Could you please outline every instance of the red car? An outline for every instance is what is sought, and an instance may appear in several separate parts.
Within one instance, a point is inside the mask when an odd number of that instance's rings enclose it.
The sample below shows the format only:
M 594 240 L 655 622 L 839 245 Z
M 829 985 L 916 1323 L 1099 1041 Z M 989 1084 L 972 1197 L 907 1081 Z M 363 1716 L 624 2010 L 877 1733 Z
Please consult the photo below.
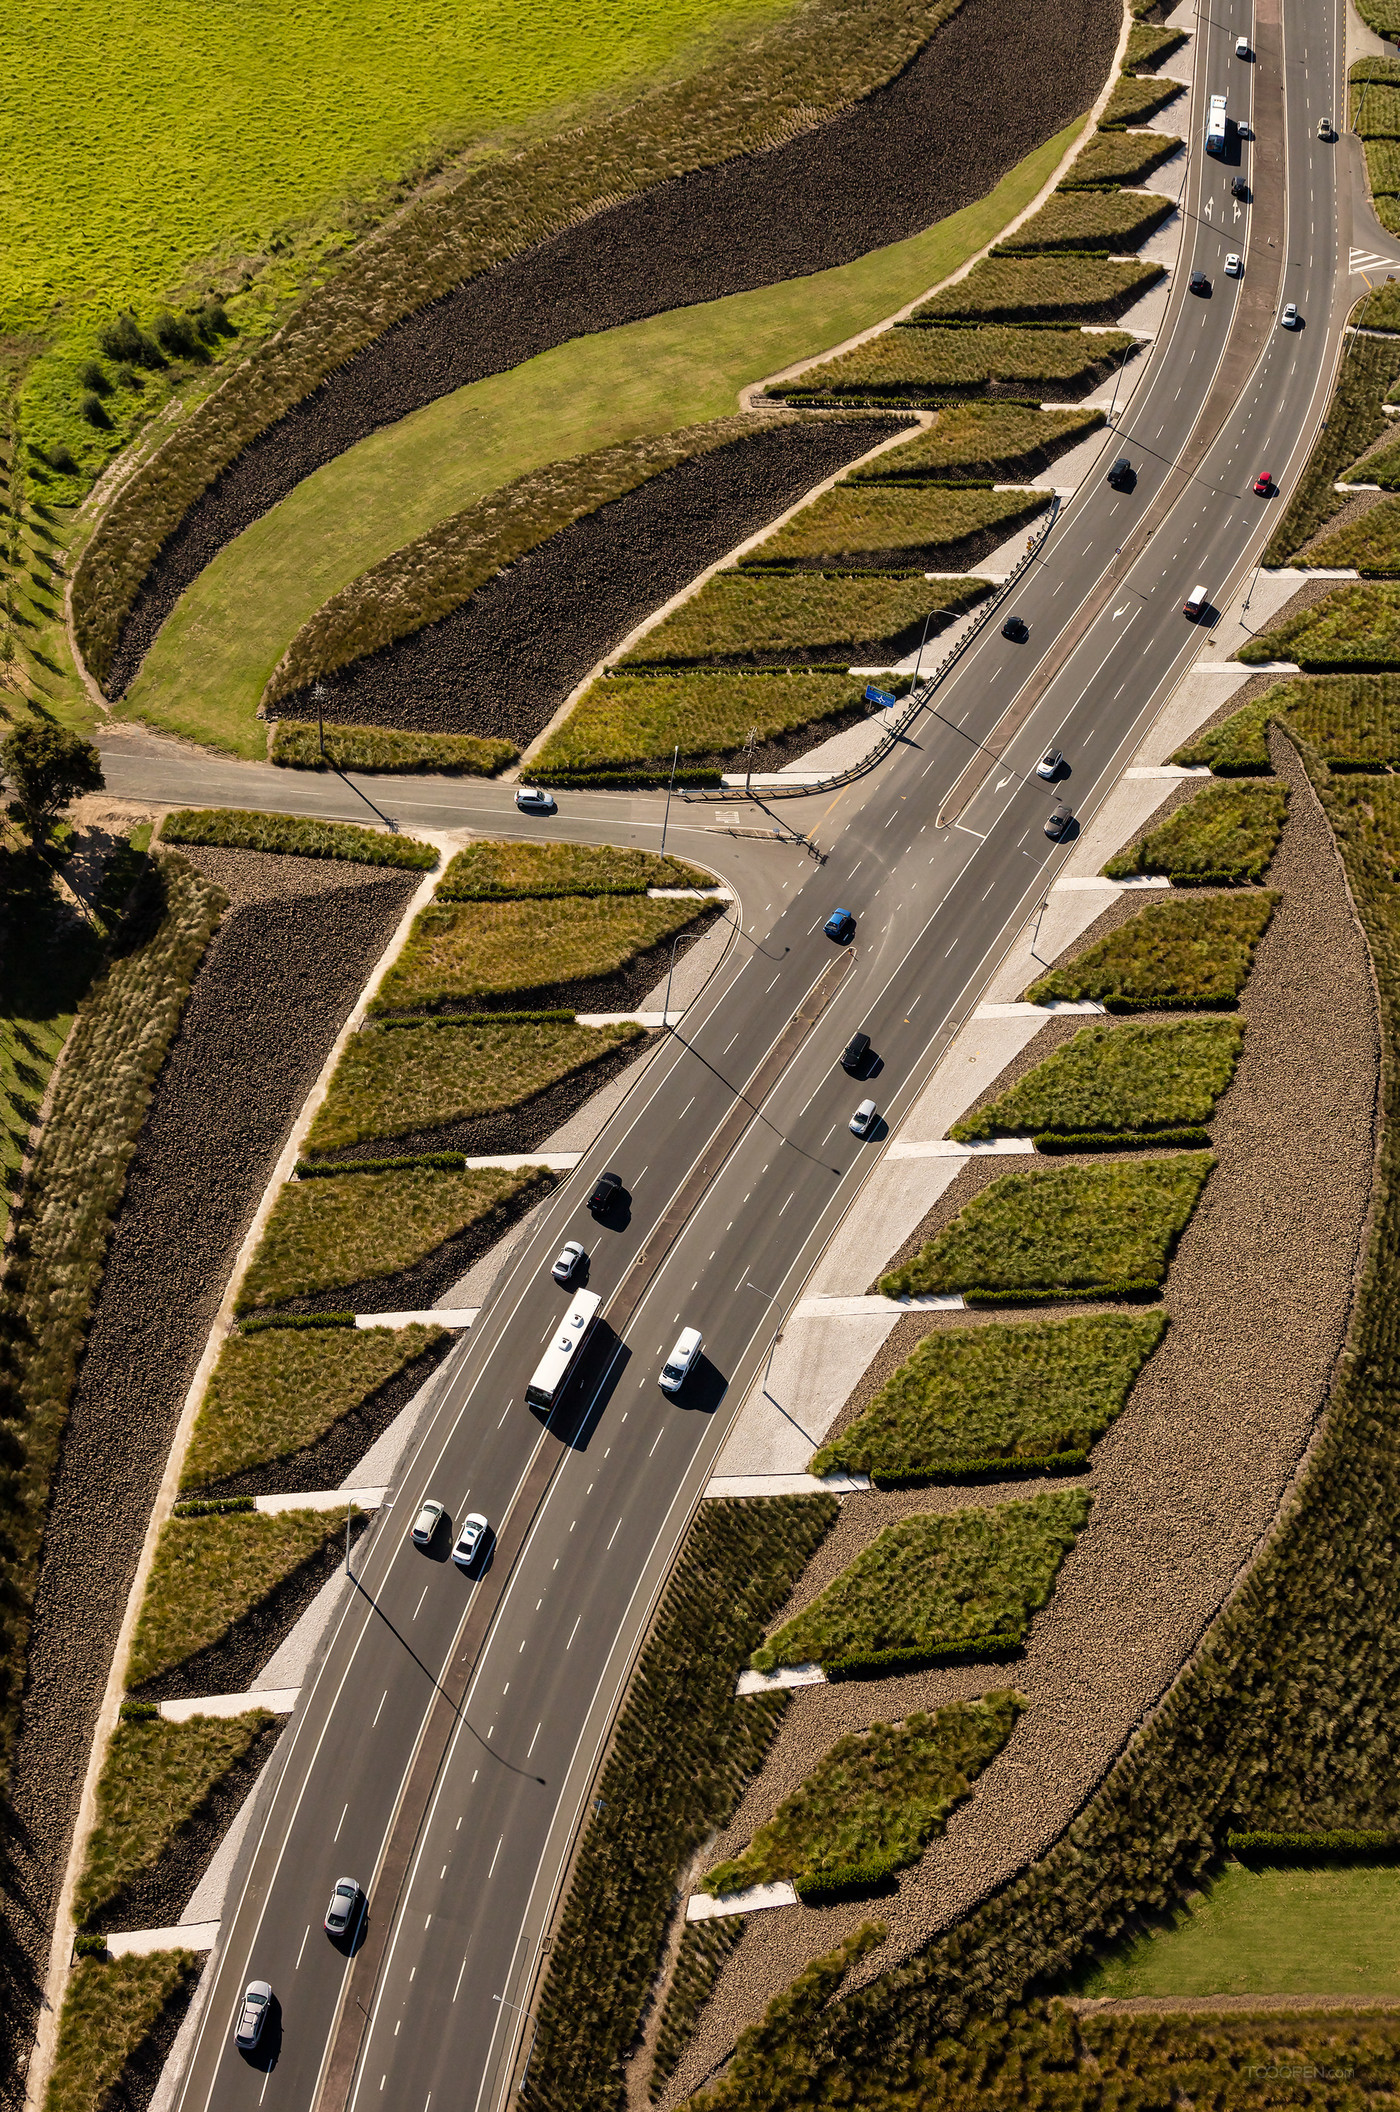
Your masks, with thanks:
M 1262 470 L 1253 483 L 1253 490 L 1256 495 L 1266 496 L 1271 495 L 1274 488 L 1272 476 L 1268 470 Z

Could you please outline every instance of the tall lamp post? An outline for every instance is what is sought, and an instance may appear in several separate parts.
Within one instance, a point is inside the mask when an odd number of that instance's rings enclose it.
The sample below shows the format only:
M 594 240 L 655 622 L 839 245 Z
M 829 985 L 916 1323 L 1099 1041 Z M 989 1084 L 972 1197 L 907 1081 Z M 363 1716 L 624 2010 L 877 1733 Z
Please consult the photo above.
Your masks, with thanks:
M 666 836 L 669 817 L 669 809 L 674 789 L 674 782 L 678 760 L 678 743 L 673 751 L 673 760 L 668 787 L 666 806 L 663 821 L 663 829 L 660 847 L 663 856 L 665 852 Z

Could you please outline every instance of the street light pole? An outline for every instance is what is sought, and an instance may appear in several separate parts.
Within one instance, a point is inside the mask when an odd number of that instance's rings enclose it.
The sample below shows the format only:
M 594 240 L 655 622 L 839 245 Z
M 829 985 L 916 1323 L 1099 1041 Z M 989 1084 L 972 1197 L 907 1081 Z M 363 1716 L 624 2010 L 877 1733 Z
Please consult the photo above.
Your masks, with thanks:
M 745 794 L 746 799 L 751 796 L 750 791 L 754 750 L 756 742 L 758 729 L 755 725 L 750 730 L 746 743 L 747 762 L 746 767 Z
M 667 828 L 669 819 L 669 808 L 674 788 L 674 782 L 678 758 L 678 743 L 673 751 L 673 762 L 670 775 L 660 848 L 664 856 L 665 849 Z

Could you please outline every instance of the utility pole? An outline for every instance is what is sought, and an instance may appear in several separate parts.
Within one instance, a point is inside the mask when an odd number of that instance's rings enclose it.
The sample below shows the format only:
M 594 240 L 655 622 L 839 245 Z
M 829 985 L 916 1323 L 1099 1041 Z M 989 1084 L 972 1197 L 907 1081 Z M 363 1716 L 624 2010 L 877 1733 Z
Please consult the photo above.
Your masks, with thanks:
M 669 819 L 669 809 L 674 788 L 674 782 L 678 758 L 678 743 L 673 751 L 673 762 L 670 775 L 660 848 L 664 856 L 665 850 L 667 828 Z
M 753 756 L 757 738 L 758 729 L 755 725 L 750 730 L 745 746 L 747 756 L 745 786 L 745 793 L 746 799 L 751 796 L 750 790 L 753 762 Z

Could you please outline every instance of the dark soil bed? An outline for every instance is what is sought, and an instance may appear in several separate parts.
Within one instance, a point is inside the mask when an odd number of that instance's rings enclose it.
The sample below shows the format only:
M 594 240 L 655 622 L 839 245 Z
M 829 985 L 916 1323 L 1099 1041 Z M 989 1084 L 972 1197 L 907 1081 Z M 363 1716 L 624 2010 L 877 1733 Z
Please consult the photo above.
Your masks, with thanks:
M 258 1670 L 269 1660 L 344 1561 L 344 1535 L 337 1535 L 285 1577 L 266 1598 L 235 1623 L 226 1636 L 159 1674 L 133 1693 L 141 1700 L 151 1702 L 224 1694 L 244 1694 L 256 1691 Z M 363 1513 L 352 1525 L 352 1547 L 369 1527 L 369 1517 Z
M 425 1384 L 462 1338 L 454 1334 L 399 1371 L 384 1385 L 335 1422 L 321 1437 L 291 1456 L 250 1467 L 200 1489 L 181 1492 L 185 1496 L 213 1497 L 250 1496 L 319 1491 L 341 1487 L 362 1459 Z M 192 1692 L 216 1691 L 201 1687 L 186 1690 Z
M 417 884 L 417 875 L 195 848 L 189 859 L 227 891 L 232 905 L 206 957 L 140 1135 L 115 1228 L 55 1482 L 37 1594 L 24 1713 L 15 1751 L 7 1825 L 23 1946 L 40 1972 L 99 1702 L 145 1527 L 187 1391 L 237 1249 L 293 1119 L 350 1007 Z
M 589 670 L 644 618 L 737 544 L 778 517 L 810 488 L 887 437 L 899 420 L 872 418 L 775 426 L 769 433 L 684 462 L 564 529 L 495 578 L 444 619 L 350 665 L 330 679 L 324 705 L 327 720 L 503 738 L 523 749 L 534 739 Z M 281 717 L 315 718 L 315 703 L 306 689 L 280 701 Z
M 134 1928 L 175 1926 L 223 1837 L 271 1755 L 286 1721 L 278 1718 L 256 1737 L 244 1756 L 219 1783 L 207 1801 L 174 1836 L 156 1866 L 138 1875 L 90 1919 L 91 1929 L 104 1933 Z
M 369 434 L 467 383 L 510 368 L 572 337 L 834 267 L 914 234 L 986 194 L 1017 162 L 1093 102 L 1111 63 L 1120 17 L 1110 0 L 1069 0 L 1049 11 L 1037 0 L 967 0 L 900 77 L 826 125 L 775 148 L 658 187 L 571 228 L 408 318 L 335 373 L 219 476 L 169 539 L 134 604 L 112 666 L 107 693 L 120 697 L 179 594 L 223 546 L 315 470 Z
M 662 1036 L 656 1030 L 637 1041 L 616 1046 L 588 1068 L 515 1107 L 431 1129 L 378 1138 L 317 1159 L 316 1163 L 338 1163 L 438 1151 L 459 1151 L 476 1157 L 504 1153 L 527 1153 L 543 1146 L 597 1091 L 646 1053 Z M 334 1485 L 322 1482 L 304 1485 L 321 1487 Z

